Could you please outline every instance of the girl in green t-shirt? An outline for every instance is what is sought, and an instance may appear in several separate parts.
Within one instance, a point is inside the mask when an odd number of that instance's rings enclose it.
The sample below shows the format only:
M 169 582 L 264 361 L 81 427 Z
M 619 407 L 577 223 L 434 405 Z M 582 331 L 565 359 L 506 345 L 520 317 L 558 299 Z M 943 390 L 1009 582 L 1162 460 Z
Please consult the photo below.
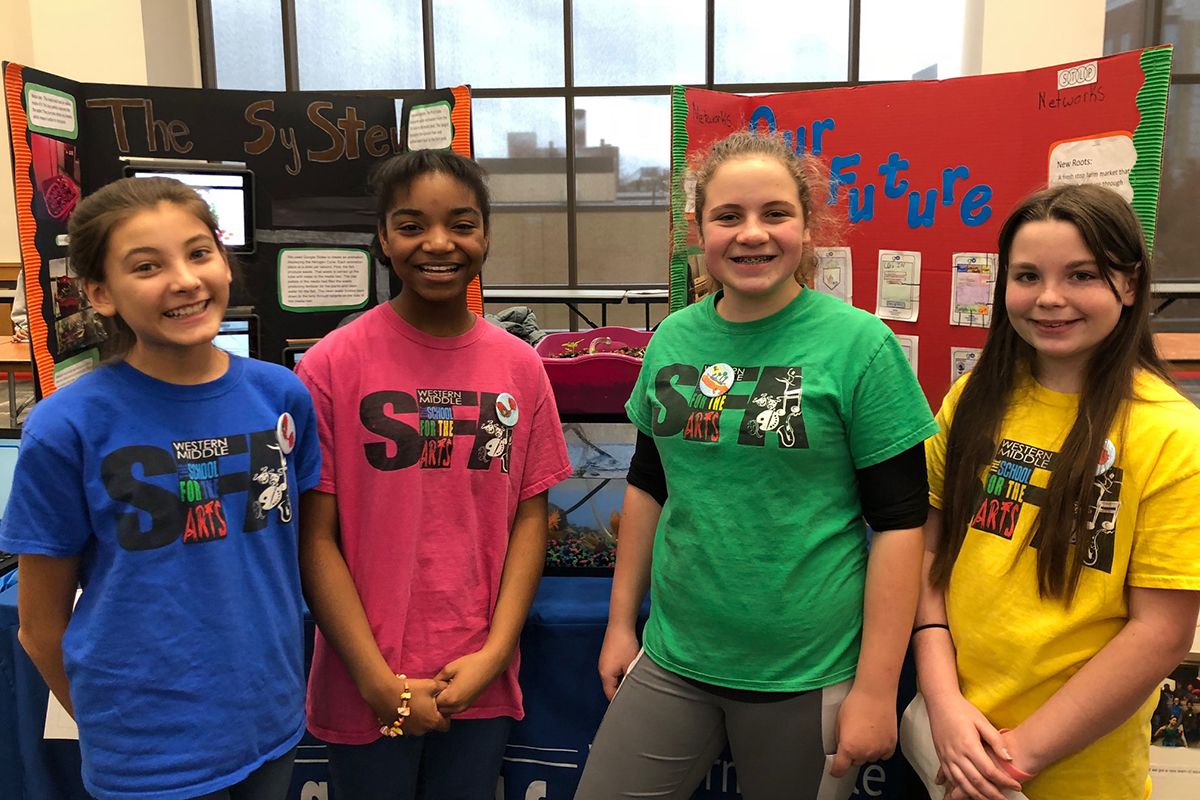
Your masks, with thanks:
M 727 742 L 733 751 L 740 791 L 747 799 L 850 797 L 859 764 L 891 755 L 897 738 L 896 689 L 916 603 L 927 488 L 922 441 L 936 431 L 927 402 L 895 337 L 877 317 L 809 288 L 815 267 L 814 238 L 829 212 L 811 164 L 779 140 L 745 132 L 718 142 L 696 168 L 695 208 L 707 269 L 707 297 L 666 319 L 651 341 L 626 411 L 640 432 L 625 499 L 609 621 L 598 669 L 611 704 L 590 752 L 576 800 L 634 796 L 689 798 Z M 652 605 L 641 648 L 636 631 L 638 610 L 652 585 Z M 865 518 L 875 532 L 868 552 Z

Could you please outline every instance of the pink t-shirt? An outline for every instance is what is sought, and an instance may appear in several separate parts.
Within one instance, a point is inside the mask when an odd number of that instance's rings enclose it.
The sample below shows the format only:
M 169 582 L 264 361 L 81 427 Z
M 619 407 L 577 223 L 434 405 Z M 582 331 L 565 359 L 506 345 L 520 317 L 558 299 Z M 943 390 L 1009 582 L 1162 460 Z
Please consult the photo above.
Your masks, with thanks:
M 321 479 L 316 489 L 338 495 L 341 547 L 380 650 L 393 671 L 415 678 L 432 678 L 450 661 L 481 649 L 487 637 L 518 502 L 542 492 L 572 474 L 554 399 L 542 362 L 528 344 L 480 318 L 467 334 L 446 339 L 423 333 L 402 320 L 388 304 L 380 304 L 343 329 L 335 330 L 307 352 L 297 371 L 314 397 L 323 456 Z M 379 724 L 337 655 L 318 630 L 307 696 L 308 727 L 319 737 L 332 743 L 365 744 L 379 738 Z M 517 655 L 510 666 L 460 718 L 523 717 Z

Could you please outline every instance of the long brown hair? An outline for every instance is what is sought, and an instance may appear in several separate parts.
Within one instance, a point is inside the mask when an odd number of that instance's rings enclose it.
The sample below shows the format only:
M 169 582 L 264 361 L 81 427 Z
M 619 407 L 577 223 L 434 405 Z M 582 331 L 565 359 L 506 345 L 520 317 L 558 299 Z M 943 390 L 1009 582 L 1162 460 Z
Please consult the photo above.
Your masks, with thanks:
M 717 142 L 694 157 L 691 172 L 695 179 L 695 217 L 698 228 L 703 229 L 703 213 L 708 185 L 721 166 L 735 160 L 749 158 L 773 159 L 783 166 L 796 185 L 805 226 L 811 233 L 811 239 L 805 245 L 794 275 L 796 281 L 805 286 L 811 286 L 817 263 L 814 242 L 836 239 L 838 233 L 834 215 L 824 196 L 817 196 L 814 187 L 829 187 L 828 170 L 820 159 L 810 155 L 800 156 L 783 141 L 781 134 L 760 135 L 752 131 L 738 131 Z M 720 282 L 710 273 L 705 276 L 704 295 L 722 288 Z
M 73 274 L 85 283 L 104 283 L 106 278 L 105 267 L 109 243 L 113 230 L 141 211 L 155 209 L 160 203 L 171 203 L 181 206 L 206 226 L 237 280 L 238 272 L 236 264 L 226 251 L 221 239 L 217 221 L 208 203 L 192 188 L 176 180 L 162 177 L 133 178 L 129 177 L 110 183 L 81 201 L 72 212 L 68 222 L 68 258 Z M 102 318 L 107 336 L 103 349 L 105 357 L 123 358 L 136 343 L 136 335 L 119 315 Z
M 1096 261 L 1100 274 L 1119 299 L 1113 273 L 1125 275 L 1134 286 L 1134 303 L 1122 308 L 1118 323 L 1090 357 L 1084 371 L 1076 418 L 1055 461 L 1045 496 L 1030 535 L 1038 538 L 1037 567 L 1039 596 L 1071 602 L 1079 582 L 1087 549 L 1081 540 L 1072 552 L 1071 543 L 1075 533 L 1085 531 L 1090 507 L 1097 501 L 1096 466 L 1104 442 L 1121 413 L 1123 404 L 1133 399 L 1135 375 L 1142 369 L 1174 385 L 1168 371 L 1155 350 L 1149 326 L 1150 258 L 1138 218 L 1128 203 L 1112 190 L 1092 185 L 1061 185 L 1035 193 L 1023 201 L 1001 227 L 992 322 L 983 351 L 962 392 L 947 439 L 943 520 L 931 573 L 931 583 L 945 589 L 982 495 L 981 475 L 995 456 L 1000 429 L 1023 367 L 1032 371 L 1035 350 L 1016 333 L 1006 311 L 1006 286 L 1012 246 L 1016 234 L 1026 223 L 1055 220 L 1073 224 Z

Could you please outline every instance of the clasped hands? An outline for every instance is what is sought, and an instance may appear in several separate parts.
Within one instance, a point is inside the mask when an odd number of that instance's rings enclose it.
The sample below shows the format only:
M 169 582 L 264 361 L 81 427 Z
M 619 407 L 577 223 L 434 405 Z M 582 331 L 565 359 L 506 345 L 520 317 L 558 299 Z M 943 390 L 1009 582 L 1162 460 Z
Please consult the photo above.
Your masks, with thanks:
M 935 781 L 939 785 L 947 786 L 945 800 L 1006 800 L 1005 792 L 1021 791 L 1022 785 L 1012 773 L 1035 773 L 1037 766 L 1013 757 L 1012 753 L 1022 751 L 1014 740 L 1014 732 L 997 730 L 976 707 L 964 698 L 958 697 L 939 699 L 936 709 L 930 705 L 931 730 L 940 765 Z
M 407 679 L 411 697 L 408 702 L 409 714 L 404 723 L 404 734 L 419 736 L 431 731 L 445 731 L 449 729 L 451 718 L 469 709 L 487 687 L 507 668 L 509 661 L 484 649 L 451 661 L 432 679 Z M 395 721 L 397 710 L 401 705 L 404 682 L 394 678 L 380 687 L 368 701 L 376 715 L 385 726 Z

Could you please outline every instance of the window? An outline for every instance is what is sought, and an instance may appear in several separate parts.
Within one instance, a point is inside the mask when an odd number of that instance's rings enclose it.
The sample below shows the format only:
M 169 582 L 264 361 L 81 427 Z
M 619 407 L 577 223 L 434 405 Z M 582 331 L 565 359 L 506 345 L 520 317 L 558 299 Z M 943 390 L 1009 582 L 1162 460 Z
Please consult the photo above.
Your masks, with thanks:
M 211 0 L 212 30 L 208 33 L 216 68 L 216 75 L 206 80 L 206 84 L 226 89 L 251 89 L 281 91 L 285 89 L 285 79 L 281 5 L 275 0 Z
M 418 5 L 396 4 L 390 14 L 378 14 L 378 0 L 341 0 L 336 4 L 314 0 L 295 0 L 297 51 L 300 90 L 422 89 L 425 84 L 420 9 Z
M 472 86 L 476 156 L 490 172 L 495 197 L 491 255 L 484 273 L 488 286 L 663 286 L 667 282 L 670 90 L 677 83 L 750 94 L 959 74 L 964 0 L 795 0 L 772 7 L 777 21 L 767 27 L 743 0 L 387 0 L 198 0 L 201 10 L 206 85 L 227 88 L 389 91 L 402 98 L 410 91 L 468 83 Z M 643 324 L 642 307 L 616 306 L 609 317 L 616 324 Z M 539 308 L 553 327 L 566 324 L 565 312 Z M 654 306 L 656 320 L 666 307 Z
M 1108 0 L 1106 5 L 1105 54 L 1157 44 L 1173 44 L 1172 80 L 1169 98 L 1160 200 L 1154 257 L 1155 281 L 1198 280 L 1200 276 L 1196 253 L 1200 251 L 1200 237 L 1194 220 L 1196 208 L 1200 205 L 1200 4 L 1192 0 Z M 1172 319 L 1179 321 L 1196 316 L 1189 303 L 1179 302 L 1167 308 L 1158 322 L 1168 328 Z

